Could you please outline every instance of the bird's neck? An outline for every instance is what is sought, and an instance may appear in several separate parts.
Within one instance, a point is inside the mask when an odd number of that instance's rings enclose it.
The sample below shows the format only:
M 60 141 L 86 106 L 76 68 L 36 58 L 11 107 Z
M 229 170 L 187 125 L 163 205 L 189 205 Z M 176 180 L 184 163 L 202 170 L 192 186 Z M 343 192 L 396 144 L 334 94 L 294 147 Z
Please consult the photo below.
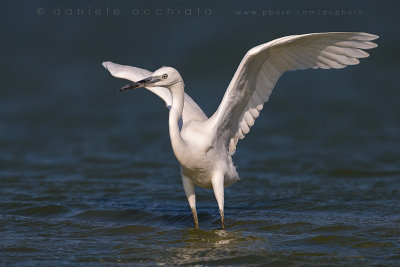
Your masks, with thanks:
M 182 157 L 184 152 L 186 148 L 186 143 L 180 134 L 179 121 L 181 119 L 184 105 L 184 86 L 183 82 L 179 82 L 169 86 L 172 97 L 172 104 L 169 115 L 169 129 L 171 142 L 174 153 L 179 162 Z

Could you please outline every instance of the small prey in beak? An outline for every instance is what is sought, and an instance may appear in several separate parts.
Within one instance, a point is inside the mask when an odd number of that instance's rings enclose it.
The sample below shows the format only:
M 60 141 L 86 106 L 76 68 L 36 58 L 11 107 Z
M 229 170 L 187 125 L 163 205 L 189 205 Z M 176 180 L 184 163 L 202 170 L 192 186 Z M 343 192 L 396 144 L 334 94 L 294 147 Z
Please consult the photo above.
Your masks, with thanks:
M 133 83 L 129 84 L 125 86 L 118 90 L 121 92 L 124 91 L 131 89 L 134 89 L 142 87 L 145 87 L 149 85 L 157 82 L 161 80 L 162 79 L 158 76 L 153 76 L 146 78 Z

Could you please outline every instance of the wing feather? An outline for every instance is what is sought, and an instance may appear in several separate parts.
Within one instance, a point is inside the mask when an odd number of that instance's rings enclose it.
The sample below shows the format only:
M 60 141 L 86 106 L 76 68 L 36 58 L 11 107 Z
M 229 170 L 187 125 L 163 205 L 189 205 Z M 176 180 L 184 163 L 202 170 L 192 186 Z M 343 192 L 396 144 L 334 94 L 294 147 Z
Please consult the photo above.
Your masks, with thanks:
M 114 63 L 107 61 L 108 62 L 103 62 L 103 66 L 115 77 L 129 80 L 134 82 L 148 77 L 152 75 L 151 71 L 130 66 L 122 65 Z M 182 115 L 182 119 L 183 125 L 191 120 L 198 120 L 203 121 L 207 120 L 207 117 L 203 111 L 189 95 L 185 93 L 184 100 L 184 107 Z M 167 107 L 170 107 L 172 104 L 172 96 L 168 88 L 162 87 L 150 87 L 145 89 L 147 89 L 155 94 L 161 98 L 165 102 Z
M 239 139 L 243 139 L 250 130 L 263 107 L 263 105 L 268 99 L 277 81 L 284 72 L 293 70 L 315 68 L 329 69 L 334 68 L 339 69 L 351 65 L 359 64 L 358 58 L 364 58 L 370 55 L 361 49 L 370 49 L 378 46 L 371 41 L 377 39 L 378 36 L 366 33 L 338 32 L 329 32 L 327 33 L 320 33 L 286 36 L 253 48 L 245 55 L 227 89 L 219 107 L 209 121 L 216 133 L 216 142 L 226 145 L 230 153 L 234 153 Z

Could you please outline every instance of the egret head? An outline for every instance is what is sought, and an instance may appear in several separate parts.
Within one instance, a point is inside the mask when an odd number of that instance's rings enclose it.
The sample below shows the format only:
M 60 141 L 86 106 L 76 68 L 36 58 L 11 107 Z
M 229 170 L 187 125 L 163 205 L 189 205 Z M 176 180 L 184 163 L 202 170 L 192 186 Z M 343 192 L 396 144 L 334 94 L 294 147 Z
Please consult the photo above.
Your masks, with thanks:
M 154 72 L 150 77 L 146 78 L 125 86 L 120 89 L 120 91 L 123 91 L 131 89 L 135 89 L 141 87 L 159 87 L 157 86 L 167 87 L 180 82 L 183 82 L 182 78 L 177 70 L 171 67 L 162 67 Z

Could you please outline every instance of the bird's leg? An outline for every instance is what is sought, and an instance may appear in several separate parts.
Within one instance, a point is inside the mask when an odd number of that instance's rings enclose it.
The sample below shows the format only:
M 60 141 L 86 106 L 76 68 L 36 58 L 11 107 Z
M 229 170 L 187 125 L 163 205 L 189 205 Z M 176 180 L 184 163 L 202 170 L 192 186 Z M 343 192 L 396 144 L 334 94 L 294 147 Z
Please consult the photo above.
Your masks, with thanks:
M 221 222 L 221 226 L 223 230 L 225 229 L 224 214 L 224 175 L 219 173 L 215 173 L 217 174 L 214 174 L 211 180 L 215 196 L 218 203 L 220 214 Z
M 188 178 L 181 174 L 183 185 L 192 213 L 193 217 L 194 224 L 194 228 L 197 229 L 199 228 L 198 219 L 197 214 L 196 207 L 195 190 L 193 182 Z

